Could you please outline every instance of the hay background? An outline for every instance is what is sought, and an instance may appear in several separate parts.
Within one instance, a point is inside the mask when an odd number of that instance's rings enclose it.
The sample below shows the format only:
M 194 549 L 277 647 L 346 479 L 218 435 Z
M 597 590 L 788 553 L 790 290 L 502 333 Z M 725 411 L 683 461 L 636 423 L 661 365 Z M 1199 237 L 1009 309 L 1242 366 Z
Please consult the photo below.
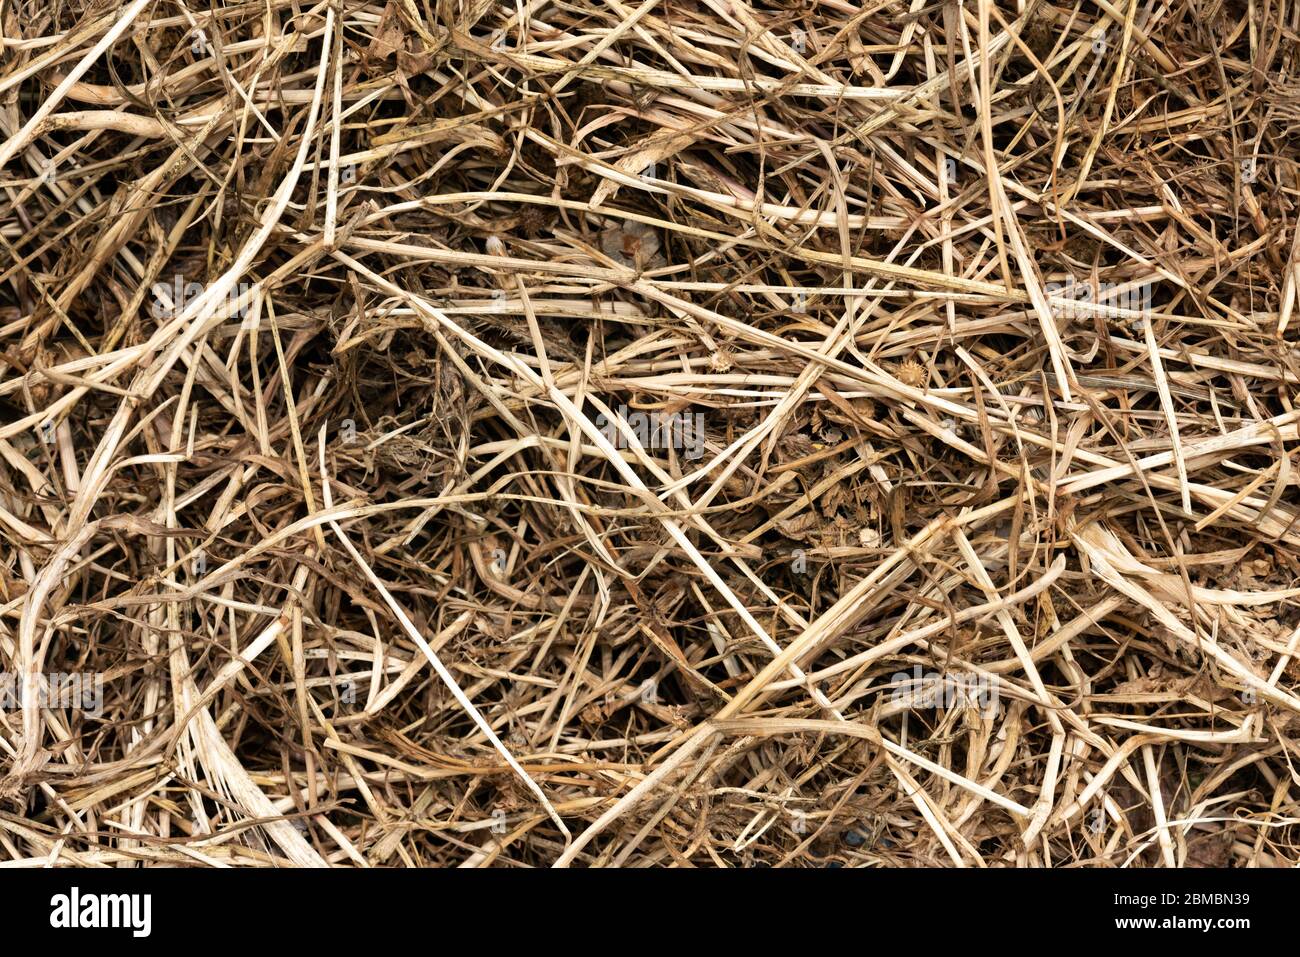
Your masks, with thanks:
M 0 432 L 0 666 L 20 681 L 63 670 L 104 676 L 104 714 L 40 706 L 29 679 L 20 706 L 0 713 L 0 861 L 40 864 L 439 866 L 655 865 L 1269 866 L 1296 865 L 1300 498 L 1297 493 L 1299 6 L 1274 2 L 869 4 L 712 0 L 323 3 L 28 2 L 0 5 L 0 392 L 9 411 Z M 892 699 L 892 675 L 914 669 L 997 681 L 999 709 L 908 709 Z M 617 411 L 702 416 L 705 454 L 607 440 L 597 422 Z M 1046 298 L 1065 281 L 1151 290 L 1150 309 L 1108 316 Z

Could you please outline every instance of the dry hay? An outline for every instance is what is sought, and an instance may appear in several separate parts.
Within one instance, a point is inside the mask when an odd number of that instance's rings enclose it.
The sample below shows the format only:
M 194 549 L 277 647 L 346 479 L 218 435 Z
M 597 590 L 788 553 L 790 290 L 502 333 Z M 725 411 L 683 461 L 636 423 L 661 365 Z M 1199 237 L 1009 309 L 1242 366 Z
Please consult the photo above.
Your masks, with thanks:
M 0 717 L 0 859 L 14 863 L 286 866 L 784 865 L 1278 866 L 1297 863 L 1300 527 L 1296 524 L 1300 6 L 1266 0 L 1099 3 L 593 2 L 181 3 L 19 0 L 1 6 L 2 348 L 0 663 L 16 689 Z M 49 676 L 68 673 L 103 700 L 56 696 Z

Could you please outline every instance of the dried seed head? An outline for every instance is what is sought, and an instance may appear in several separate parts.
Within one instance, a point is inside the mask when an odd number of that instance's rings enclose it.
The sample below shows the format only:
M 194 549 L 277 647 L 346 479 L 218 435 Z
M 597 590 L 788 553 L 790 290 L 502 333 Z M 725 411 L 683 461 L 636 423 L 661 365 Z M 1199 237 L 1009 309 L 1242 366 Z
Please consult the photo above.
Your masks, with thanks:
M 908 359 L 898 366 L 896 376 L 900 382 L 912 388 L 919 388 L 923 386 L 928 378 L 925 368 L 920 363 L 913 359 Z
M 545 209 L 531 205 L 522 211 L 519 217 L 519 229 L 527 238 L 534 238 L 546 229 L 549 218 Z

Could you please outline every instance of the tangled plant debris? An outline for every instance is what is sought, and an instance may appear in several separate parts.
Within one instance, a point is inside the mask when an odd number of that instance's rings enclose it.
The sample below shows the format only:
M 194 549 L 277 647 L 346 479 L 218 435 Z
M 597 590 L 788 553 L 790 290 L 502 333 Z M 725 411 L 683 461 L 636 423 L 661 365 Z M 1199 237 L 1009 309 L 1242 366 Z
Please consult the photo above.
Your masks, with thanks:
M 827 0 L 216 3 L 18 1 L 0 7 L 0 398 L 0 672 L 0 861 L 40 865 L 317 866 L 1290 866 L 1300 863 L 1300 754 L 1299 233 L 1300 5 L 1262 2 L 849 4 Z M 96 706 L 50 688 L 96 688 Z

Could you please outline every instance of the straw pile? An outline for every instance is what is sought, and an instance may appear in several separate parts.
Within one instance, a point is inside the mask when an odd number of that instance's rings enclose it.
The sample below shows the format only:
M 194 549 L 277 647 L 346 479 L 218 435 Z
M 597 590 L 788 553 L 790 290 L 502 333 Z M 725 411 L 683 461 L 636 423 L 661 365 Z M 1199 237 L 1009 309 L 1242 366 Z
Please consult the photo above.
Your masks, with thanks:
M 1298 411 L 1300 6 L 1263 0 L 969 3 L 700 0 L 483 2 L 25 3 L 2 7 L 0 387 L 0 602 L 0 859 L 25 865 L 454 866 L 1279 866 L 1300 862 Z

